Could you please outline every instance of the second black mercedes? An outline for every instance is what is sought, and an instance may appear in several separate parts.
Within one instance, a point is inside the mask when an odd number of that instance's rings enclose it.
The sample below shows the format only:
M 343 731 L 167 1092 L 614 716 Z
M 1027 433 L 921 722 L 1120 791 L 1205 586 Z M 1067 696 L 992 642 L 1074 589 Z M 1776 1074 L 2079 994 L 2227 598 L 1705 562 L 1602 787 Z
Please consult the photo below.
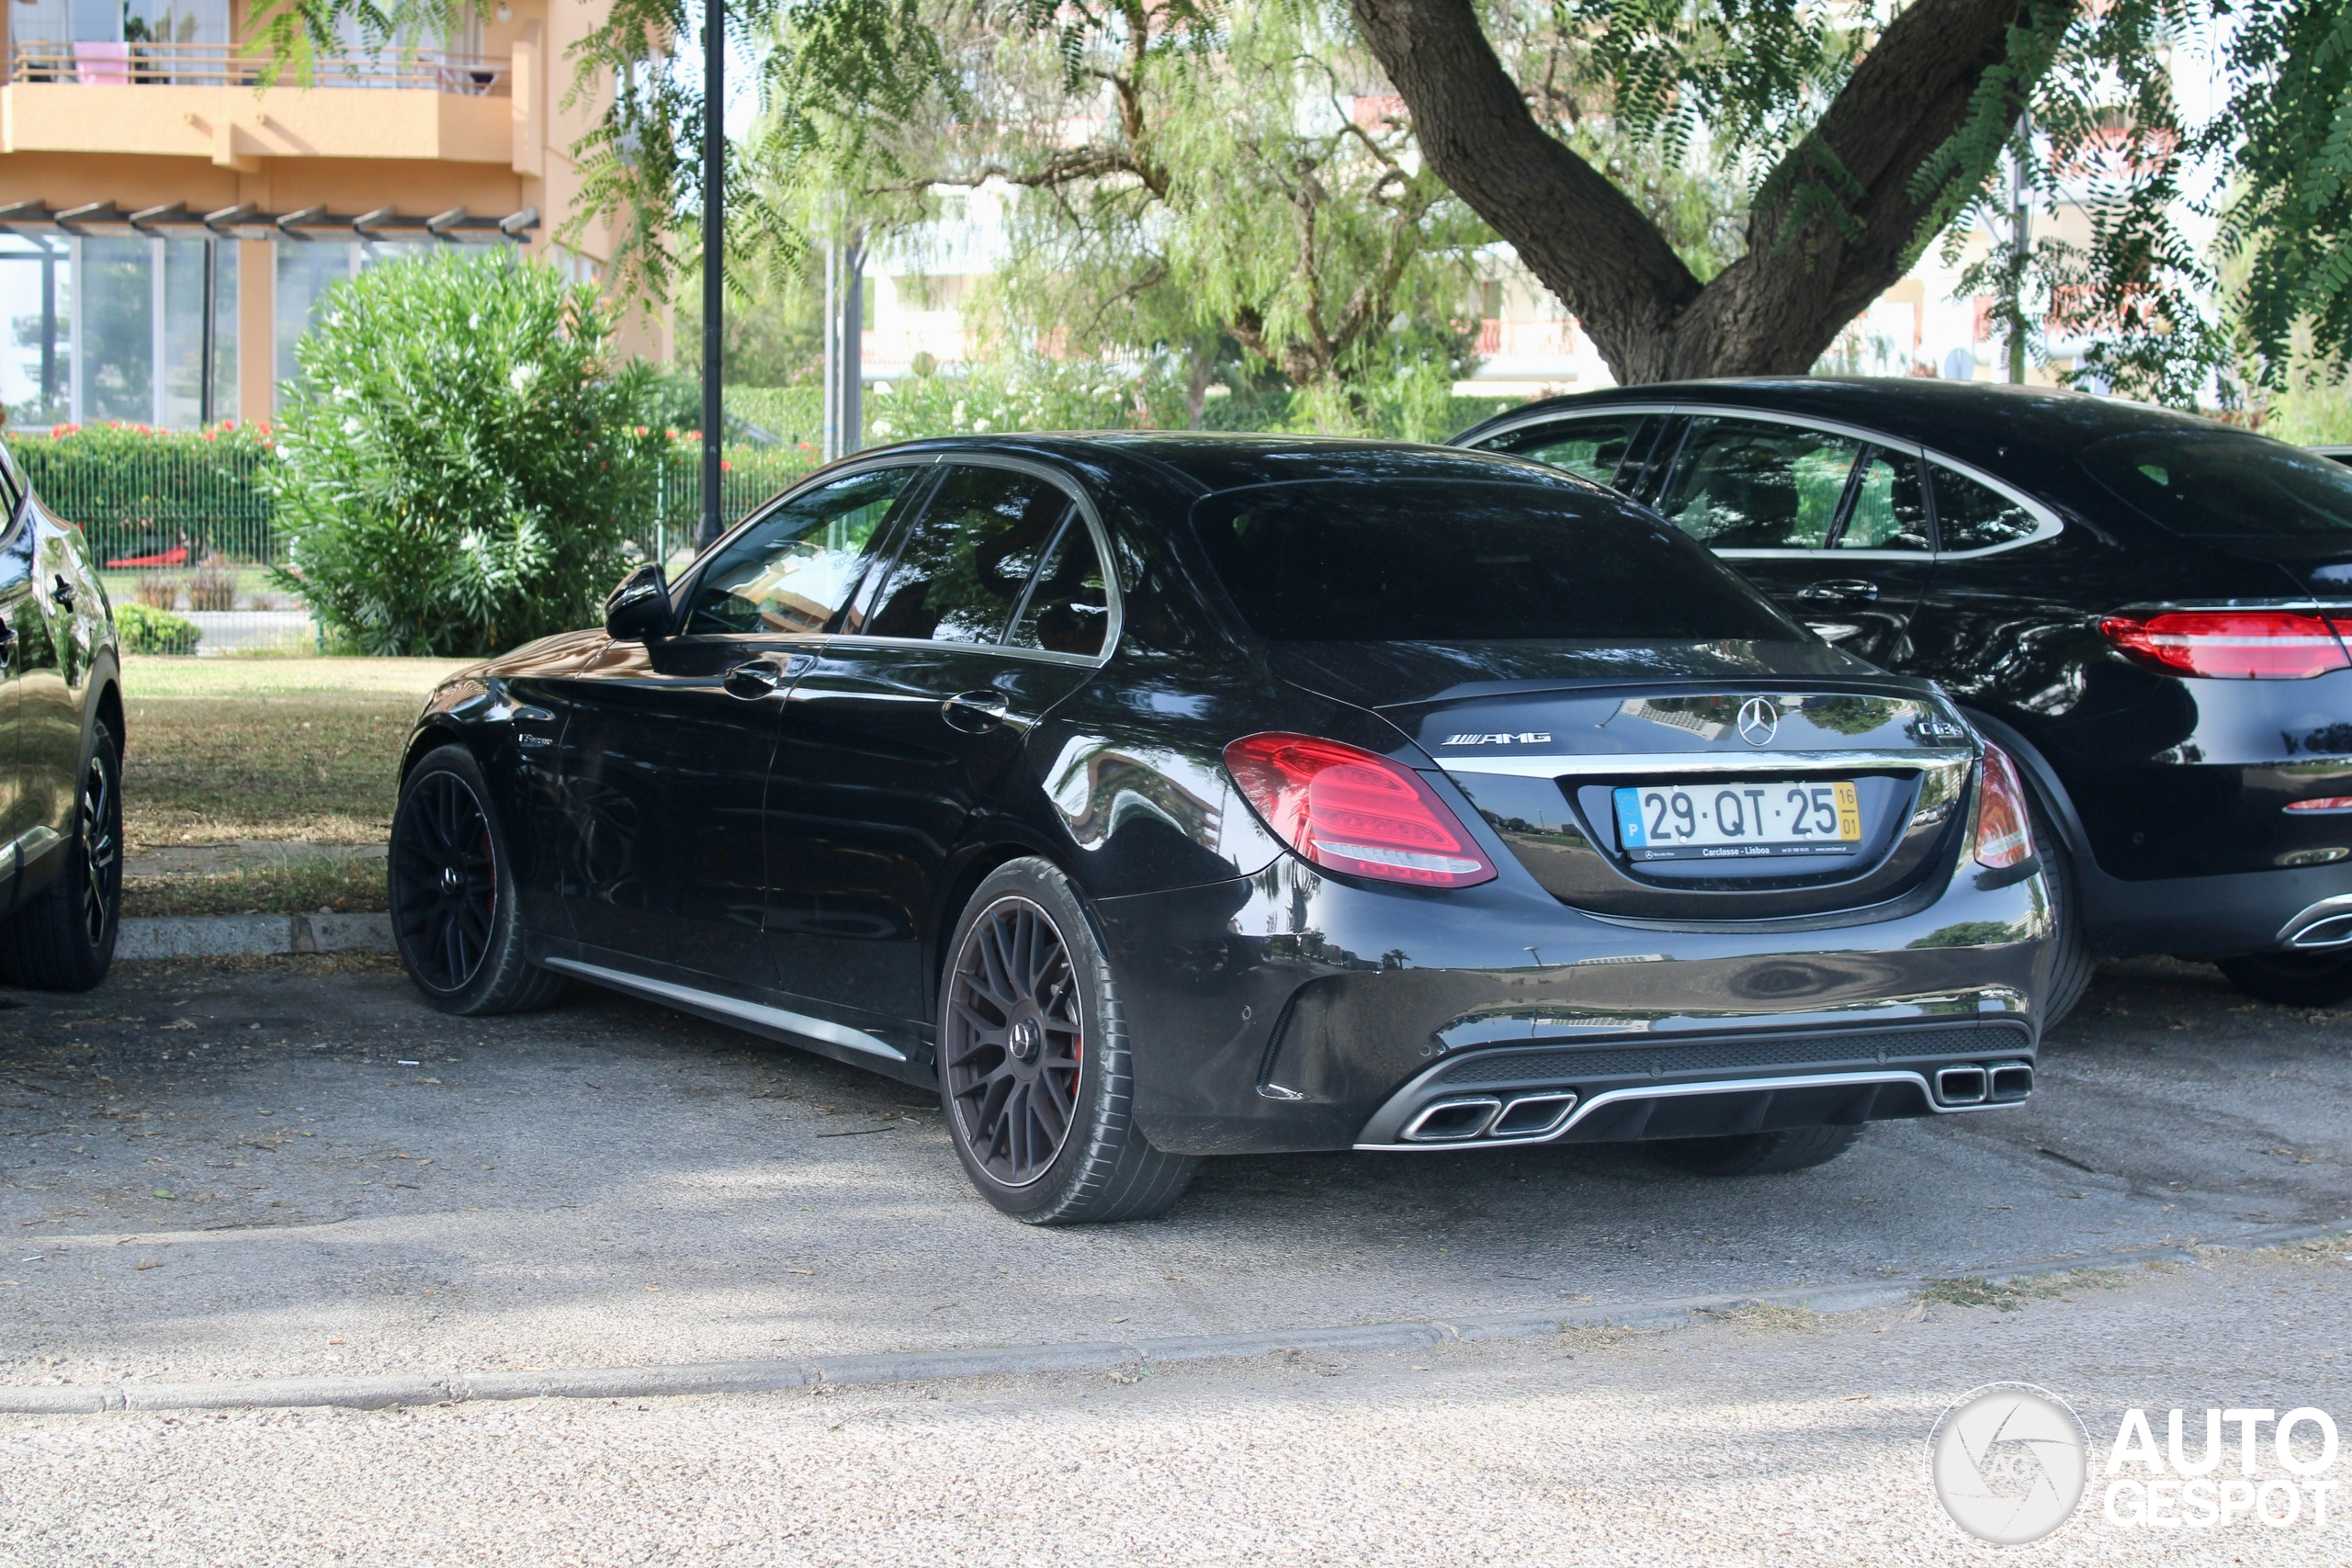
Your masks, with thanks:
M 637 994 L 937 1089 L 967 1173 L 999 1209 L 1040 1224 L 1147 1215 L 1174 1201 L 1203 1156 L 1250 1151 L 1497 1149 L 1544 1142 L 1641 1142 L 1680 1166 L 1725 1175 L 1795 1169 L 1836 1156 L 1874 1119 L 1967 1114 L 2021 1103 L 2032 1089 L 2051 911 L 2017 774 L 1929 685 L 1881 673 L 1794 624 L 1688 537 L 1597 485 L 1514 457 L 1365 443 L 1136 434 L 924 442 L 838 463 L 761 510 L 672 581 L 648 566 L 616 591 L 603 628 L 542 641 L 449 680 L 427 704 L 408 747 L 390 853 L 392 915 L 407 968 L 435 1006 L 471 1014 L 544 1005 L 572 979 Z

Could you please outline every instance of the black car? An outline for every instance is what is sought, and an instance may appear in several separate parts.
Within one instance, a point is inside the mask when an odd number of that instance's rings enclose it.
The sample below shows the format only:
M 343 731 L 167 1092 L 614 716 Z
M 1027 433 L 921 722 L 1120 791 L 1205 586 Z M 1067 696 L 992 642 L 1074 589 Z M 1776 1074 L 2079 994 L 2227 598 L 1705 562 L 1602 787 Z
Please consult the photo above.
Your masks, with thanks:
M 119 783 L 123 726 L 118 649 L 110 611 L 82 531 L 48 513 L 0 442 L 0 982 L 34 988 L 84 991 L 99 984 L 110 963 L 117 938 L 121 875 Z
M 2090 953 L 2211 957 L 2240 989 L 2271 1000 L 2320 1005 L 2352 998 L 2352 472 L 2303 450 L 2197 417 L 2070 391 L 1930 380 L 1779 378 L 1638 387 L 1536 402 L 1464 432 L 1456 445 L 1532 457 L 1618 488 L 1702 542 L 1825 637 L 1893 671 L 1936 681 L 2024 770 L 2060 918 L 2061 953 L 2046 1022 L 2064 1015 L 2087 982 Z
M 1493 1148 L 1550 1141 L 1644 1141 L 1691 1168 L 1730 1173 L 1796 1168 L 1840 1153 L 1870 1121 L 2013 1105 L 2030 1093 L 2049 953 L 2046 896 L 2015 774 L 1926 683 L 1880 673 L 1796 626 L 1689 539 L 1599 486 L 1513 458 L 1374 443 L 1137 434 L 925 442 L 838 463 L 763 509 L 671 582 L 647 566 L 615 592 L 605 629 L 547 639 L 451 679 L 429 700 L 408 747 L 390 861 L 393 922 L 408 970 L 435 1006 L 466 1014 L 543 1005 L 571 977 L 649 998 L 940 1090 L 964 1166 L 990 1201 L 1035 1223 L 1148 1215 L 1175 1200 L 1201 1155 L 1274 1150 Z

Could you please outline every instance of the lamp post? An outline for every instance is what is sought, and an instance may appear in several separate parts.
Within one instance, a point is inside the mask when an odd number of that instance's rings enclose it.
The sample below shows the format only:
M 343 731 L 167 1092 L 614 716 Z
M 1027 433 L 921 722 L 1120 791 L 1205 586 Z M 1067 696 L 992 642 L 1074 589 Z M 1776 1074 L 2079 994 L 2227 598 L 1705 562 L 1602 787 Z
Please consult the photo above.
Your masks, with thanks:
M 705 61 L 703 148 L 702 321 L 701 515 L 696 537 L 702 548 L 715 543 L 723 530 L 720 487 L 723 425 L 722 396 L 724 175 L 724 0 L 705 0 L 703 27 Z

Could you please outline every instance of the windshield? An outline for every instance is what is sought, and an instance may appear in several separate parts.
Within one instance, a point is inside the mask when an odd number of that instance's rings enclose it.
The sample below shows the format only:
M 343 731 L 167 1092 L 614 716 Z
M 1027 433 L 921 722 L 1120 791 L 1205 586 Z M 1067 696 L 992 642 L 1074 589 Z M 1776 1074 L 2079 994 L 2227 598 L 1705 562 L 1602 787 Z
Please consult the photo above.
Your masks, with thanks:
M 1492 639 L 1807 640 L 1805 635 L 1702 547 L 1654 517 L 1602 496 L 1535 483 L 1474 480 L 1350 481 L 1275 485 L 1211 496 L 1195 507 L 1195 528 L 1220 579 L 1250 627 L 1268 639 L 1288 641 L 1451 641 Z
M 2352 546 L 2352 470 L 2301 449 L 2258 436 L 2229 431 L 2165 431 L 2130 434 L 2094 445 L 2082 457 L 2086 468 L 2101 484 L 2172 532 L 2192 536 L 2250 537 L 2341 536 Z

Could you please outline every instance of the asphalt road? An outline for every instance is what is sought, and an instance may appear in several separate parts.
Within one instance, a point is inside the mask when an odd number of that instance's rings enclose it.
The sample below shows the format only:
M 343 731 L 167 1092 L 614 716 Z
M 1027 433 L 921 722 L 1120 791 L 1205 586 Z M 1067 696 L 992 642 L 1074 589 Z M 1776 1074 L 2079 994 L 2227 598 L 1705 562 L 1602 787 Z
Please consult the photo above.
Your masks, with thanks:
M 556 1010 L 517 1019 L 455 1021 L 425 1010 L 384 960 L 352 957 L 129 965 L 89 998 L 9 994 L 0 1025 L 0 1383 L 602 1366 L 1182 1336 L 1503 1313 L 1962 1271 L 2352 1215 L 2352 1047 L 2340 1013 L 2306 1014 L 2243 1000 L 2206 968 L 2152 960 L 2107 969 L 2079 1015 L 2045 1044 L 2040 1091 L 2028 1110 L 1877 1126 L 1849 1156 L 1815 1172 L 1730 1183 L 1669 1172 L 1631 1151 L 1538 1149 L 1405 1156 L 1345 1154 L 1220 1159 L 1165 1220 L 1042 1231 L 999 1217 L 967 1189 L 932 1100 L 883 1080 L 619 998 L 585 990 Z
M 1152 1370 L 673 1400 L 458 1404 L 383 1412 L 315 1410 L 0 1419 L 0 1562 L 419 1568 L 661 1563 L 708 1568 L 1298 1564 L 1302 1568 L 1678 1564 L 1696 1568 L 1879 1568 L 1897 1564 L 2340 1564 L 2351 1556 L 2343 1500 L 2322 1529 L 2307 1506 L 2292 1525 L 2152 1529 L 2106 1520 L 2103 1458 L 2127 1410 L 2204 1409 L 2352 1404 L 2352 1270 L 2335 1243 L 2097 1280 L 2000 1307 L 1923 1303 L 1827 1318 L 1754 1311 L 1670 1333 L 1615 1331 L 1364 1356 L 1282 1355 Z M 1978 1384 L 2020 1377 L 2051 1388 L 2077 1410 L 2091 1443 L 2091 1498 L 2045 1542 L 1999 1550 L 1965 1539 L 1932 1498 L 1925 1443 L 1946 1404 Z M 2256 1483 L 2290 1479 L 2262 1451 Z

